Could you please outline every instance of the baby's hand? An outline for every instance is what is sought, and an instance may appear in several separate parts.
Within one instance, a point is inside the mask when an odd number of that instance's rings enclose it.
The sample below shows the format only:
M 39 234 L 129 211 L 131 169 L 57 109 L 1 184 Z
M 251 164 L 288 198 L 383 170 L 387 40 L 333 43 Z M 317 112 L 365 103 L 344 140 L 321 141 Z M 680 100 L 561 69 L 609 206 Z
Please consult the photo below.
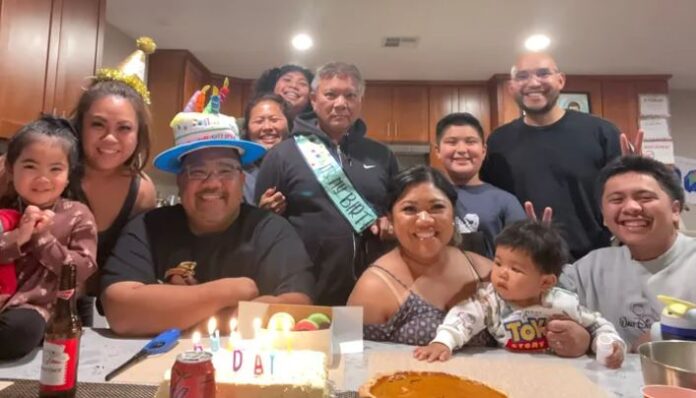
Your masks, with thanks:
M 415 358 L 422 361 L 425 360 L 429 362 L 438 361 L 445 361 L 450 358 L 452 353 L 450 349 L 444 344 L 434 342 L 436 343 L 431 343 L 427 346 L 423 347 L 419 347 L 415 349 L 413 354 Z
M 613 350 L 611 354 L 606 358 L 605 365 L 607 368 L 614 369 L 620 368 L 624 359 L 624 349 L 622 344 L 615 340 L 612 344 Z

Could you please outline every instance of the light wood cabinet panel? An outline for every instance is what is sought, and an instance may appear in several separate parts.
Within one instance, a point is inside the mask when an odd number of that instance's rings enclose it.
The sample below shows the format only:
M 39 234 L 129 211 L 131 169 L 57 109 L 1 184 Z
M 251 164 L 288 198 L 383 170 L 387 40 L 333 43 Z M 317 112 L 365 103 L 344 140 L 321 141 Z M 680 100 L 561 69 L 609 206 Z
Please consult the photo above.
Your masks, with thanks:
M 482 85 L 473 85 L 471 86 L 464 86 L 459 88 L 459 98 L 458 111 L 470 113 L 478 119 L 482 126 L 486 136 L 490 133 L 491 129 L 490 116 L 490 104 L 486 87 Z
M 45 111 L 54 112 L 60 115 L 66 115 L 71 113 L 83 91 L 86 77 L 93 75 L 101 61 L 101 53 L 105 20 L 101 16 L 105 15 L 105 2 L 89 0 L 63 0 L 60 9 L 61 21 L 55 72 L 54 89 L 53 96 L 47 96 Z M 117 65 L 110 65 L 107 67 L 114 67 Z
M 151 143 L 152 158 L 164 150 L 173 146 L 174 142 L 170 123 L 174 116 L 184 108 L 191 95 L 205 84 L 209 83 L 209 71 L 195 59 L 191 53 L 185 50 L 159 50 L 149 56 L 148 67 L 148 84 L 151 100 L 150 110 L 152 114 Z M 161 174 L 152 167 L 152 163 L 150 163 L 147 171 L 157 176 Z
M 414 85 L 402 85 L 376 84 L 372 85 L 368 84 L 362 104 L 362 116 L 367 125 L 368 136 L 381 142 L 416 143 L 428 143 L 428 86 L 424 84 Z
M 392 99 L 392 121 L 394 125 L 391 137 L 391 141 L 410 143 L 428 143 L 428 91 L 427 86 L 400 86 L 394 87 Z
M 52 2 L 43 0 L 2 0 L 0 4 L 0 135 L 6 137 L 10 136 L 25 123 L 36 118 L 44 108 L 44 91 L 51 23 Z
M 10 136 L 21 126 L 35 119 L 41 112 L 52 113 L 62 116 L 68 116 L 75 106 L 88 77 L 93 75 L 100 62 L 103 40 L 105 9 L 105 0 L 0 0 L 0 136 Z
M 230 91 L 228 96 L 221 106 L 221 113 L 238 118 L 242 118 L 246 106 L 250 99 L 251 85 L 252 81 L 233 78 L 229 78 L 229 89 Z M 214 84 L 219 87 L 223 86 L 225 75 L 211 74 L 211 84 Z
M 391 129 L 394 127 L 391 125 L 392 113 L 392 96 L 393 92 L 392 87 L 375 85 L 374 87 L 368 83 L 362 102 L 362 117 L 367 126 L 367 134 L 369 137 L 379 141 L 386 142 L 391 141 Z

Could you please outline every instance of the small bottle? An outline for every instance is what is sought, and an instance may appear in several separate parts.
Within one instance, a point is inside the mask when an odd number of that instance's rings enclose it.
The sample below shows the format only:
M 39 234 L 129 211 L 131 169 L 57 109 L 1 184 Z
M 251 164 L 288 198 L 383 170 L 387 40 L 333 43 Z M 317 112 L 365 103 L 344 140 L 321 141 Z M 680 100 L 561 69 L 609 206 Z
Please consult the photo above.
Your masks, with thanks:
M 53 313 L 46 327 L 43 348 L 43 355 L 41 368 L 39 398 L 56 398 L 75 397 L 76 389 L 80 339 L 82 332 L 82 326 L 76 310 L 76 269 L 74 264 L 64 264 L 61 271 L 60 282 Z

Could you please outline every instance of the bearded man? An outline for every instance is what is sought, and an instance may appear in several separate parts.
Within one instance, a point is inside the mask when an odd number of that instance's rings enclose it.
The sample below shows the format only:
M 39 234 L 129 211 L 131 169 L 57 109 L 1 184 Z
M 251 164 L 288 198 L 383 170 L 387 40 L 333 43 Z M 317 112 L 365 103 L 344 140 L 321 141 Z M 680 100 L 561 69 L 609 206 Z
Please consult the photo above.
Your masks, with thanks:
M 515 195 L 527 208 L 528 213 L 541 213 L 542 209 L 553 208 L 553 219 L 560 227 L 575 259 L 579 259 L 592 250 L 609 245 L 610 233 L 603 225 L 601 211 L 595 196 L 596 180 L 600 170 L 611 161 L 620 156 L 620 133 L 614 125 L 607 121 L 592 115 L 562 108 L 558 104 L 558 97 L 565 84 L 565 76 L 550 55 L 542 53 L 528 53 L 520 56 L 511 70 L 510 90 L 524 114 L 519 118 L 496 129 L 490 136 L 487 142 L 488 154 L 481 171 L 482 179 Z

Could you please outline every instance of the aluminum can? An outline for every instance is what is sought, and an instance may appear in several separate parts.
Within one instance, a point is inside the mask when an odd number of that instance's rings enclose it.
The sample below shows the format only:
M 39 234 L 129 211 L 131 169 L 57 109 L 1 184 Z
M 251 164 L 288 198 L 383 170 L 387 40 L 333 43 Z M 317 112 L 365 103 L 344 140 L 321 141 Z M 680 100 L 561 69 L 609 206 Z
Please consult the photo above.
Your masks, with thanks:
M 212 362 L 212 354 L 208 352 L 200 352 L 188 351 L 178 355 L 171 371 L 170 388 L 170 398 L 215 398 L 216 392 L 215 371 Z

